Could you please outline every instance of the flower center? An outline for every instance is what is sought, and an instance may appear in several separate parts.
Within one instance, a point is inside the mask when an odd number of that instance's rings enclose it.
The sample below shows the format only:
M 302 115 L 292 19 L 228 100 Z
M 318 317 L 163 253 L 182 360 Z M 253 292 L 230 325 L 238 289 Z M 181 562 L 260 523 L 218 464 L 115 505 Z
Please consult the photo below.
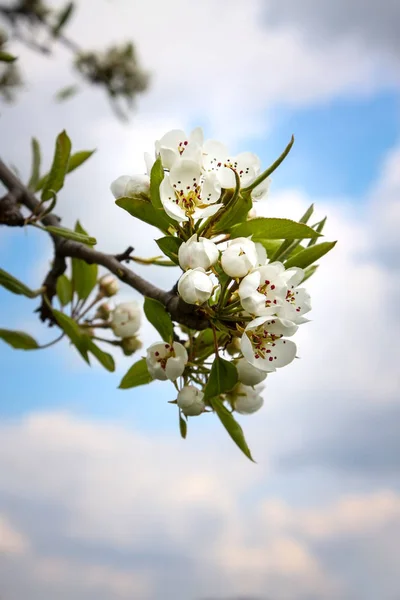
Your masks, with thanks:
M 301 306 L 297 306 L 296 308 L 296 300 L 295 296 L 299 293 L 297 292 L 293 292 L 292 290 L 288 290 L 286 296 L 286 300 L 289 304 L 295 308 L 296 312 L 301 312 Z
M 265 304 L 266 307 L 270 307 L 272 303 L 273 304 L 276 305 L 277 303 L 276 299 L 272 299 L 268 297 L 268 293 L 269 294 L 275 290 L 276 286 L 269 281 L 270 280 L 265 280 L 264 283 L 259 285 L 257 289 L 258 292 L 266 297 Z
M 182 155 L 184 151 L 188 144 L 188 141 L 187 140 L 179 142 L 178 146 L 178 150 L 180 154 L 181 155 Z
M 273 348 L 276 346 L 275 341 L 283 337 L 283 334 L 274 334 L 270 332 L 262 327 L 260 327 L 255 330 L 246 331 L 246 333 L 253 347 L 254 353 L 256 359 L 268 359 L 270 363 L 278 358 L 273 354 Z M 270 324 L 274 324 L 273 320 Z
M 158 362 L 161 366 L 164 371 L 166 368 L 167 361 L 171 358 L 176 356 L 175 353 L 173 346 L 168 344 L 165 344 L 166 354 L 163 356 L 160 355 L 160 352 L 156 351 L 154 354 L 157 363 Z

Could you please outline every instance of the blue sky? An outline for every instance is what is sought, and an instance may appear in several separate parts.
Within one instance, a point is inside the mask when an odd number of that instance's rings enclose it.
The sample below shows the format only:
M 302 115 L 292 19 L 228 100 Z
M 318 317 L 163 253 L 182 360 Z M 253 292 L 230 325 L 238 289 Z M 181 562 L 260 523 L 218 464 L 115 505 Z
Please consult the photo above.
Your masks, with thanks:
M 338 239 L 337 246 L 308 285 L 313 301 L 312 321 L 297 334 L 301 360 L 267 378 L 263 410 L 241 420 L 258 465 L 245 461 L 212 416 L 190 420 L 188 440 L 180 440 L 175 409 L 166 402 L 174 397 L 173 385 L 160 383 L 130 391 L 115 389 L 133 359 L 121 358 L 115 375 L 87 365 L 65 343 L 40 353 L 17 352 L 0 342 L 2 382 L 0 401 L 0 578 L 4 582 L 6 597 L 22 600 L 29 593 L 31 598 L 174 600 L 234 599 L 249 593 L 258 600 L 391 600 L 400 593 L 394 555 L 399 554 L 400 524 L 398 334 L 398 276 L 388 259 L 398 254 L 398 229 L 400 225 L 399 66 L 390 34 L 370 38 L 375 2 L 370 0 L 360 22 L 350 11 L 345 25 L 342 21 L 342 6 L 308 1 L 301 16 L 288 15 L 271 0 L 235 0 L 228 5 L 208 0 L 202 10 L 193 2 L 171 0 L 167 17 L 156 0 L 135 8 L 126 0 L 120 0 L 115 7 L 89 0 L 80 6 L 70 33 L 90 46 L 110 42 L 118 34 L 136 39 L 143 62 L 152 73 L 152 84 L 129 124 L 118 123 L 100 92 L 92 90 L 63 105 L 54 104 L 53 93 L 70 79 L 66 55 L 59 51 L 52 62 L 18 49 L 32 80 L 15 105 L 1 108 L 0 125 L 2 157 L 26 177 L 29 170 L 29 139 L 38 136 L 49 162 L 56 133 L 66 127 L 76 149 L 98 148 L 86 167 L 71 175 L 56 208 L 67 226 L 79 218 L 105 251 L 119 252 L 132 243 L 145 256 L 154 254 L 156 232 L 135 222 L 113 204 L 108 184 L 119 175 L 144 171 L 143 155 L 167 129 L 204 125 L 206 136 L 224 140 L 236 151 L 253 150 L 267 167 L 295 134 L 296 143 L 287 160 L 274 175 L 269 199 L 256 207 L 259 215 L 299 218 L 311 201 L 316 203 L 316 219 L 328 214 L 327 240 Z M 40 232 L 2 231 L 0 243 L 1 266 L 35 288 L 39 287 L 51 259 L 51 244 Z M 1 327 L 25 329 L 43 343 L 55 335 L 40 323 L 34 311 L 37 303 L 0 290 Z M 168 288 L 176 277 L 171 270 L 139 268 L 139 273 Z M 382 27 L 393 19 L 390 1 L 380 3 Z M 142 335 L 145 346 L 156 339 L 155 330 L 144 324 Z M 207 48 L 193 42 L 193 24 L 201 40 L 207 27 Z M 94 10 L 100 27 L 85 27 Z M 124 286 L 121 299 L 140 298 Z M 179 28 L 179 41 L 169 30 Z

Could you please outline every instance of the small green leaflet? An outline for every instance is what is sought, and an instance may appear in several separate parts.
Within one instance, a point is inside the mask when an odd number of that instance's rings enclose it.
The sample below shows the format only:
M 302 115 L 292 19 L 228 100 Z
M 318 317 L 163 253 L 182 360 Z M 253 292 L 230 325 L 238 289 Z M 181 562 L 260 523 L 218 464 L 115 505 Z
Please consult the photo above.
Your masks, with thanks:
M 181 413 L 179 411 L 179 424 L 181 437 L 184 439 L 186 439 L 187 433 L 187 424 L 186 420 L 182 417 Z
M 96 285 L 98 274 L 98 268 L 97 264 L 89 264 L 80 259 L 74 258 L 72 260 L 72 283 L 73 291 L 78 295 L 79 299 L 86 300 Z M 88 236 L 87 232 L 83 229 L 78 220 L 75 226 L 75 233 L 89 237 Z
M 87 363 L 90 364 L 88 353 L 88 343 L 90 340 L 89 335 L 83 334 L 77 323 L 73 319 L 61 312 L 55 309 L 52 309 L 55 318 L 59 326 L 65 333 Z
M 84 235 L 63 227 L 50 226 L 46 226 L 45 229 L 49 232 L 64 238 L 88 245 L 94 245 L 98 242 L 95 238 Z
M 28 183 L 28 189 L 35 190 L 40 178 L 40 173 L 41 157 L 40 146 L 38 141 L 36 138 L 32 138 L 31 142 L 32 154 L 32 161 L 31 174 L 30 179 Z
M 17 57 L 5 52 L 1 51 L 0 52 L 0 62 L 5 62 L 9 63 L 14 62 L 17 58 Z
M 241 427 L 234 418 L 231 412 L 227 409 L 219 398 L 214 398 L 210 400 L 212 407 L 217 414 L 222 424 L 234 442 L 251 461 L 255 462 L 245 439 L 243 431 Z
M 143 358 L 132 365 L 120 382 L 119 389 L 128 389 L 142 385 L 148 384 L 154 380 L 149 373 L 147 367 L 146 360 L 147 359 Z
M 0 338 L 5 342 L 11 346 L 16 349 L 29 350 L 38 349 L 39 347 L 36 340 L 29 335 L 24 332 L 8 330 L 4 329 L 0 329 Z
M 29 298 L 34 298 L 40 294 L 36 292 L 27 287 L 27 286 L 10 274 L 2 269 L 0 269 L 0 285 L 1 285 L 13 293 L 20 295 L 23 295 Z
M 44 183 L 41 197 L 43 202 L 54 198 L 55 194 L 63 187 L 65 176 L 67 172 L 71 149 L 71 142 L 66 132 L 62 131 L 57 137 L 53 161 L 50 171 L 46 178 Z
M 236 385 L 238 378 L 237 370 L 234 364 L 217 356 L 214 360 L 208 381 L 204 389 L 204 400 L 208 400 L 221 394 L 229 391 Z
M 88 339 L 88 349 L 96 358 L 103 367 L 107 370 L 111 372 L 115 372 L 115 362 L 112 356 L 104 351 L 94 343 L 92 339 Z
M 64 274 L 59 276 L 57 280 L 56 289 L 57 295 L 60 302 L 62 306 L 66 306 L 71 302 L 72 298 L 72 285 L 70 279 Z
M 172 342 L 174 330 L 170 315 L 159 301 L 146 297 L 144 301 L 144 311 L 148 320 L 155 328 L 159 333 L 163 340 L 170 343 Z
M 303 269 L 307 267 L 313 263 L 318 260 L 324 255 L 334 248 L 337 242 L 325 242 L 308 247 L 288 259 L 285 263 L 285 268 L 296 267 L 303 268 Z
M 162 252 L 176 264 L 179 265 L 178 254 L 179 248 L 183 242 L 181 239 L 173 236 L 166 236 L 155 241 Z
M 171 225 L 170 221 L 164 210 L 154 208 L 154 207 L 150 202 L 136 198 L 124 197 L 116 200 L 116 204 L 133 216 L 145 222 L 158 228 L 165 233 L 168 233 L 168 230 Z
M 70 158 L 67 171 L 68 174 L 75 170 L 85 162 L 94 154 L 95 150 L 90 150 L 92 151 L 80 151 L 75 153 L 70 156 Z
M 164 210 L 163 206 L 161 201 L 159 188 L 161 183 L 164 178 L 164 172 L 160 156 L 154 163 L 151 170 L 150 177 L 150 195 L 151 203 L 155 209 L 160 209 Z
M 253 236 L 251 240 L 256 241 L 266 239 L 272 240 L 279 239 L 289 239 L 293 240 L 297 239 L 312 238 L 319 235 L 310 227 L 303 223 L 298 223 L 289 219 L 273 218 L 268 218 L 258 217 L 234 226 L 231 230 L 231 238 Z

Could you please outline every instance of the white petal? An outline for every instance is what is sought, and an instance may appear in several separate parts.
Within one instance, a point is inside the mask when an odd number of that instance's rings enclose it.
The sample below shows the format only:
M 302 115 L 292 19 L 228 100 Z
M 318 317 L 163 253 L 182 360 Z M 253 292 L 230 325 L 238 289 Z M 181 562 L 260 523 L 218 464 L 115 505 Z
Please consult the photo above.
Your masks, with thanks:
M 257 242 L 255 244 L 257 253 L 258 263 L 259 266 L 263 266 L 266 264 L 267 258 L 267 253 L 265 248 L 261 243 Z
M 169 178 L 172 186 L 178 194 L 182 191 L 185 196 L 192 190 L 193 190 L 198 186 L 201 174 L 201 170 L 199 165 L 196 162 L 182 158 L 178 159 L 171 169 Z
M 147 152 L 145 152 L 144 155 L 144 159 L 145 161 L 147 174 L 150 176 L 152 167 L 153 167 L 155 160 L 156 159 Z
M 165 371 L 166 375 L 169 380 L 174 381 L 181 376 L 185 368 L 185 363 L 179 358 L 169 358 L 167 361 Z
M 127 184 L 128 184 L 131 179 L 131 176 L 125 175 L 126 176 L 121 176 L 119 177 L 111 183 L 110 188 L 112 193 L 116 199 L 120 198 L 125 196 L 125 192 Z
M 184 211 L 176 202 L 176 195 L 174 189 L 171 184 L 168 175 L 162 181 L 159 188 L 160 192 L 160 198 L 163 205 L 165 211 L 170 217 L 179 222 L 189 220 Z
M 243 300 L 253 295 L 256 291 L 260 284 L 260 273 L 257 269 L 247 275 L 241 282 L 238 289 L 239 297 Z
M 184 346 L 178 342 L 174 342 L 173 344 L 173 348 L 175 353 L 177 357 L 184 361 L 186 363 L 188 360 L 188 354 Z
M 227 147 L 223 144 L 215 140 L 207 140 L 203 146 L 203 164 L 206 171 L 218 171 L 219 167 L 224 164 L 228 156 L 228 151 Z
M 194 220 L 196 220 L 210 217 L 217 213 L 222 207 L 224 205 L 217 203 L 219 204 L 213 204 L 204 208 L 196 208 L 193 213 L 192 216 Z
M 296 267 L 292 267 L 294 268 L 287 269 L 285 272 L 285 278 L 287 282 L 287 284 L 289 288 L 293 287 L 297 287 L 301 282 L 303 279 L 305 274 L 303 269 Z
M 268 194 L 271 180 L 269 176 L 267 179 L 266 179 L 252 190 L 251 195 L 252 199 L 255 201 L 260 201 L 264 199 Z
M 191 132 L 189 136 L 189 140 L 190 144 L 195 144 L 199 146 L 202 146 L 204 142 L 204 136 L 203 131 L 201 127 L 197 127 Z
M 202 197 L 202 202 L 209 204 L 215 203 L 220 199 L 221 195 L 221 186 L 219 181 L 214 173 L 209 173 L 204 176 L 201 195 Z

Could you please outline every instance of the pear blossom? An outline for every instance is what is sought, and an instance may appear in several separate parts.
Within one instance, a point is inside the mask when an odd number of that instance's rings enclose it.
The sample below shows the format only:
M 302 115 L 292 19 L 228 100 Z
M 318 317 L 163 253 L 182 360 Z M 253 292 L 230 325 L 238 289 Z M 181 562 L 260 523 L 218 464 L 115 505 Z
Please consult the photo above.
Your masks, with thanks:
M 103 296 L 110 297 L 116 294 L 119 290 L 119 285 L 117 280 L 112 274 L 106 274 L 100 278 L 98 282 L 100 292 Z
M 178 129 L 169 131 L 159 140 L 155 144 L 157 154 L 160 154 L 163 167 L 170 170 L 177 159 L 181 157 L 192 160 L 200 164 L 202 154 L 203 134 L 202 130 L 199 126 L 191 132 L 188 137 L 184 131 Z
M 142 342 L 139 340 L 137 336 L 133 336 L 129 337 L 124 337 L 122 340 L 121 345 L 125 355 L 129 356 L 131 355 L 138 350 L 143 346 Z
M 203 175 L 200 165 L 196 161 L 181 158 L 176 160 L 170 170 L 169 175 L 166 175 L 160 185 L 160 197 L 165 211 L 171 218 L 179 222 L 186 221 L 190 219 L 197 220 L 209 217 L 215 214 L 222 206 L 220 203 L 216 204 L 221 195 L 221 186 L 216 177 L 213 173 Z
M 237 361 L 236 366 L 238 374 L 238 378 L 241 383 L 247 386 L 254 386 L 264 381 L 267 376 L 267 373 L 257 368 L 248 362 L 246 358 L 243 357 Z
M 189 304 L 194 304 L 201 305 L 209 299 L 212 293 L 213 287 L 213 283 L 210 277 L 202 267 L 196 267 L 198 268 L 188 270 L 183 274 L 178 282 L 178 292 L 182 299 Z
M 207 140 L 203 146 L 203 167 L 206 172 L 215 173 L 223 188 L 234 188 L 236 185 L 234 171 L 238 174 L 241 181 L 241 186 L 245 187 L 255 180 L 260 173 L 261 167 L 260 159 L 255 154 L 248 152 L 239 153 L 236 157 L 230 157 L 227 147 L 223 144 L 215 140 Z
M 123 197 L 133 197 L 143 195 L 148 196 L 150 191 L 150 179 L 148 174 L 139 174 L 132 176 L 124 175 L 119 177 L 111 183 L 110 189 L 116 199 Z
M 241 340 L 241 346 L 242 354 L 250 364 L 263 371 L 272 372 L 292 362 L 296 355 L 296 346 L 294 342 L 282 338 L 294 335 L 298 328 L 293 322 L 277 318 L 271 318 L 259 317 L 248 323 Z
M 190 385 L 185 386 L 179 391 L 177 399 L 177 404 L 181 409 L 183 413 L 187 416 L 197 416 L 204 412 L 205 407 L 205 403 L 203 401 L 204 393 L 200 390 L 194 386 Z
M 141 309 L 136 301 L 120 304 L 112 311 L 111 318 L 111 327 L 115 335 L 122 338 L 134 336 L 139 329 L 141 324 Z
M 279 308 L 277 312 L 277 316 L 283 319 L 286 319 L 298 324 L 302 324 L 308 322 L 308 319 L 303 316 L 311 310 L 311 300 L 309 294 L 305 288 L 296 288 L 300 284 L 304 277 L 304 272 L 302 269 L 295 267 L 286 270 L 284 274 L 287 283 L 288 291 L 287 289 L 285 300 Z
M 182 243 L 179 248 L 178 254 L 179 264 L 183 270 L 192 269 L 200 267 L 207 271 L 211 266 L 215 264 L 219 256 L 219 251 L 215 243 L 208 239 L 201 236 L 197 241 L 197 234 L 195 234 L 187 241 Z
M 183 374 L 188 360 L 188 355 L 184 346 L 177 342 L 170 344 L 162 342 L 158 342 L 150 346 L 147 351 L 146 362 L 149 373 L 153 379 L 168 380 L 174 381 Z
M 264 400 L 260 392 L 264 389 L 264 385 L 257 388 L 250 387 L 239 383 L 229 394 L 229 398 L 234 410 L 240 414 L 251 414 L 259 410 L 264 405 Z
M 283 275 L 284 271 L 284 267 L 280 262 L 275 262 L 256 268 L 240 282 L 238 291 L 242 306 L 249 313 L 256 316 L 263 316 L 276 314 L 279 307 L 283 304 L 287 291 L 286 281 Z
M 239 237 L 228 242 L 227 248 L 223 251 L 221 259 L 221 265 L 225 273 L 231 277 L 238 278 L 244 277 L 254 268 L 259 264 L 259 260 L 262 260 L 261 250 L 251 239 L 243 237 Z

